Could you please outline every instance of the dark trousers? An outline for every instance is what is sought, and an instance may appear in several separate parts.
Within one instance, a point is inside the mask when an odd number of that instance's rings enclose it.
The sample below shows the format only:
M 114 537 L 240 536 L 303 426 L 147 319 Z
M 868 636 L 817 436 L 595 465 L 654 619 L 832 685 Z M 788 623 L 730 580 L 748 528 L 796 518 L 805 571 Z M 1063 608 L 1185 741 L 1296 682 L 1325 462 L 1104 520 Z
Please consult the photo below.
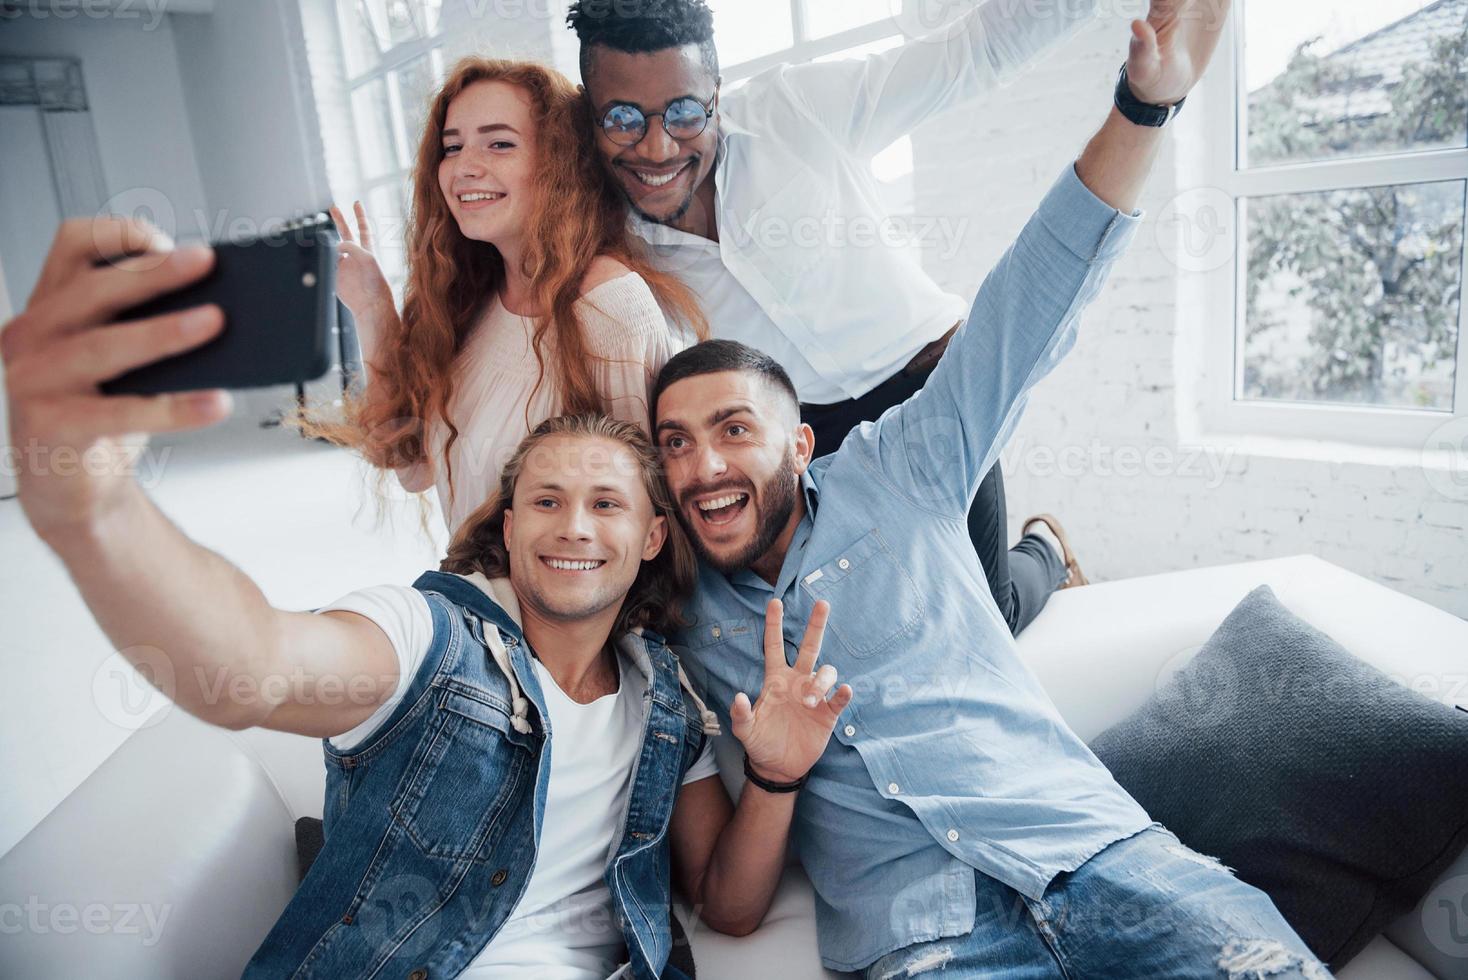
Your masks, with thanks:
M 1007 507 L 1001 467 L 995 464 L 981 483 L 968 514 L 969 534 L 995 600 L 1012 633 L 1016 636 L 1035 619 L 1050 597 L 1068 577 L 1062 560 L 1040 536 L 1026 535 L 1012 550 L 1007 547 Z M 898 373 L 862 397 L 830 405 L 802 405 L 802 419 L 815 431 L 815 454 L 816 458 L 835 452 L 851 430 L 864 421 L 875 420 L 890 407 L 899 404 L 920 389 L 932 370 L 912 374 Z

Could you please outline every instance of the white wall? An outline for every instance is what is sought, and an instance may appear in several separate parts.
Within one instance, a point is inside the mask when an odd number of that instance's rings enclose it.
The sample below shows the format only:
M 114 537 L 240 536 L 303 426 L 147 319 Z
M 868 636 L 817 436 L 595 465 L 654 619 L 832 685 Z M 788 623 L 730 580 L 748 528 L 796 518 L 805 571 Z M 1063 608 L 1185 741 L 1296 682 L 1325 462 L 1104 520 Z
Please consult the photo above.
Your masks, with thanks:
M 6 176 L 0 183 L 0 215 L 5 216 L 0 226 L 0 256 L 6 257 L 6 287 L 22 309 L 38 278 L 45 259 L 45 243 L 62 218 L 39 108 L 32 106 L 0 106 L 0 173 Z
M 1377 454 L 1380 461 L 1318 445 L 1275 448 L 1267 454 L 1220 443 L 1195 456 L 1193 362 L 1199 327 L 1190 309 L 1200 284 L 1178 267 L 1175 237 L 1155 219 L 1168 200 L 1201 184 L 1189 154 L 1176 151 L 1196 146 L 1185 124 L 1175 132 L 1142 205 L 1150 217 L 1083 324 L 1080 340 L 1066 361 L 1037 390 L 1004 458 L 1013 534 L 1027 515 L 1048 510 L 1062 518 L 1091 579 L 1113 579 L 1218 563 L 1311 553 L 1462 616 L 1468 613 L 1468 501 L 1438 495 L 1413 453 Z M 927 256 L 928 269 L 946 286 L 969 297 L 1064 166 L 1107 113 L 1116 70 L 1125 58 L 1126 21 L 1113 17 L 1093 24 L 1067 47 L 1002 94 L 926 126 L 915 138 L 917 214 L 952 218 L 961 231 Z M 1194 101 L 1184 111 L 1184 122 L 1208 108 Z
M 22 15 L 5 21 L 0 31 L 0 56 L 79 57 L 110 201 L 107 210 L 130 213 L 142 208 L 153 214 L 164 229 L 173 233 L 172 218 L 205 209 L 205 197 L 184 102 L 184 86 L 173 47 L 173 16 L 154 21 L 145 16 L 63 19 Z M 32 228 L 37 248 L 44 249 L 55 228 Z

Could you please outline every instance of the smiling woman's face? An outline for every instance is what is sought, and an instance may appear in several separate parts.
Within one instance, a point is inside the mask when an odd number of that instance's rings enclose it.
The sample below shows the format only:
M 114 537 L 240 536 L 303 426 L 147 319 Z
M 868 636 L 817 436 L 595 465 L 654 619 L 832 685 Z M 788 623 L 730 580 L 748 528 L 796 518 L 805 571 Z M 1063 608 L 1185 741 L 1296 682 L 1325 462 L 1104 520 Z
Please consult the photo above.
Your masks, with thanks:
M 532 206 L 536 131 L 528 95 L 518 87 L 502 81 L 484 81 L 468 86 L 449 104 L 442 136 L 443 155 L 438 168 L 439 186 L 463 236 L 505 248 L 520 239 Z

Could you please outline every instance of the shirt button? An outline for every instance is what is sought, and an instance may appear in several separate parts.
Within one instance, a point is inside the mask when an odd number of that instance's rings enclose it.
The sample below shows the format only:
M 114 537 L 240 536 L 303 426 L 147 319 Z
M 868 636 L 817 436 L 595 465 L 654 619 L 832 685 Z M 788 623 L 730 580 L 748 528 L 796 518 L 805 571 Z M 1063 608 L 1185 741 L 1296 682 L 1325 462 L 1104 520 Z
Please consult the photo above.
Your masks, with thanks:
M 721 629 L 718 627 L 713 627 L 711 631 L 712 637 L 716 639 L 721 637 Z
M 888 784 L 888 792 L 893 795 L 896 795 L 900 793 L 900 786 L 894 782 Z
M 847 724 L 843 729 L 844 733 L 847 737 L 853 737 L 856 733 L 855 726 Z
M 841 570 L 845 570 L 849 569 L 850 565 L 849 560 L 843 558 L 838 561 L 838 566 Z
M 425 968 L 419 968 L 412 971 L 409 975 L 409 980 L 427 980 L 428 972 Z
M 949 841 L 956 843 L 960 839 L 960 835 L 956 829 L 948 829 L 946 836 Z
M 499 869 L 491 876 L 491 882 L 492 886 L 497 887 L 501 886 L 507 879 L 508 875 L 506 869 Z

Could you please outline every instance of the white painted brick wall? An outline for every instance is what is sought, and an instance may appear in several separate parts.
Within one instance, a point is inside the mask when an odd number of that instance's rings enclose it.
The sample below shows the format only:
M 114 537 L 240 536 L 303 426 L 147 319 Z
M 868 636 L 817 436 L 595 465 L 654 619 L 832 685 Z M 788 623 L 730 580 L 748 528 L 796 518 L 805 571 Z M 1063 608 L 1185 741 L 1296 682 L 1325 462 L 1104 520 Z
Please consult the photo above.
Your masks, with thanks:
M 1219 454 L 1224 476 L 1189 471 L 1179 437 L 1179 361 L 1175 354 L 1180 329 L 1196 329 L 1179 315 L 1180 274 L 1155 235 L 1151 217 L 1180 189 L 1198 185 L 1197 175 L 1179 174 L 1175 147 L 1166 151 L 1143 204 L 1150 217 L 1083 324 L 1080 338 L 1069 358 L 1037 390 L 1004 458 L 1013 535 L 1027 515 L 1047 510 L 1061 517 L 1092 580 L 1116 579 L 1212 564 L 1310 553 L 1468 618 L 1468 502 L 1439 495 L 1420 468 Z M 1125 55 L 1125 20 L 1101 19 L 1001 95 L 929 123 L 915 135 L 916 214 L 967 219 L 965 233 L 945 258 L 930 248 L 927 266 L 942 284 L 967 297 L 1013 238 L 1055 177 L 1105 116 L 1116 71 Z M 1149 451 L 1174 462 L 1165 467 L 1116 473 L 1115 453 L 1124 449 L 1144 459 Z M 1035 451 L 1041 446 L 1081 463 L 1062 469 Z

